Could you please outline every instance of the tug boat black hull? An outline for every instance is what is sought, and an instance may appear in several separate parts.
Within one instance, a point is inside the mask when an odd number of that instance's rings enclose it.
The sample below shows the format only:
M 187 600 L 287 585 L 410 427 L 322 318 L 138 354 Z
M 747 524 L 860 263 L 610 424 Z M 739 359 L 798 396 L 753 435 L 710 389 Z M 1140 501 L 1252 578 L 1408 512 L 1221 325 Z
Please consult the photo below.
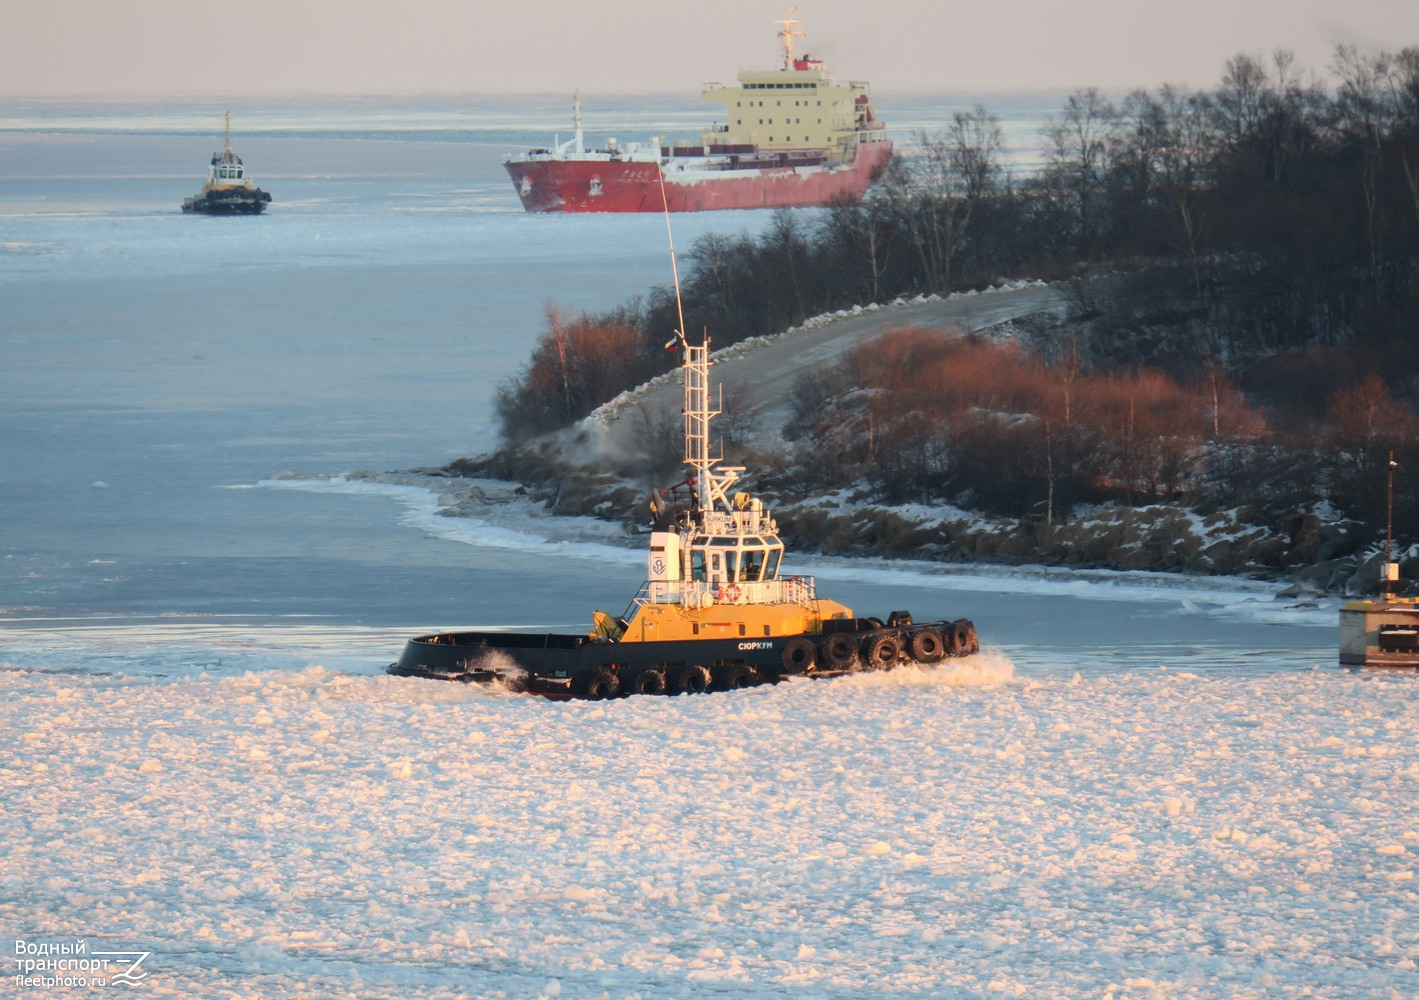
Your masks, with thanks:
M 253 215 L 262 213 L 271 201 L 271 195 L 259 188 L 250 190 L 237 189 L 233 190 L 206 192 L 186 198 L 182 205 L 182 212 L 192 214 L 226 215 L 239 214 Z
M 974 625 L 966 619 L 913 624 L 909 614 L 897 611 L 886 624 L 874 618 L 827 621 L 822 634 L 616 643 L 586 635 L 495 632 L 446 632 L 409 640 L 399 660 L 386 670 L 392 675 L 480 683 L 499 683 L 515 690 L 557 698 L 603 699 L 632 694 L 674 694 L 735 689 L 777 682 L 792 676 L 827 677 L 868 670 L 887 670 L 903 664 L 929 666 L 949 657 L 963 657 L 980 650 Z

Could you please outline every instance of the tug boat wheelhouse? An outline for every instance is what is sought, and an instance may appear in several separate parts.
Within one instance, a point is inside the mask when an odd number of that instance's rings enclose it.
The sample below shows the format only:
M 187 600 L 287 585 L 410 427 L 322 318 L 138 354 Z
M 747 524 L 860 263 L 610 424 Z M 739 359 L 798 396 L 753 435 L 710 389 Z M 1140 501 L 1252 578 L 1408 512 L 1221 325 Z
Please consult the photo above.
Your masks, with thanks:
M 886 168 L 893 149 L 885 124 L 878 119 L 866 81 L 837 82 L 819 59 L 794 53 L 794 39 L 804 37 L 791 15 L 778 21 L 784 61 L 779 69 L 740 71 L 736 86 L 706 85 L 703 100 L 723 106 L 726 123 L 709 127 L 697 141 L 652 139 L 623 145 L 611 137 L 600 150 L 585 148 L 579 99 L 574 101 L 574 137 L 567 142 L 513 156 L 504 163 L 526 212 L 675 212 L 749 208 L 814 206 L 859 201 Z
M 389 674 L 479 682 L 500 681 L 519 690 L 555 697 L 607 698 L 626 693 L 658 694 L 741 688 L 794 675 L 827 676 L 869 669 L 889 669 L 901 663 L 932 664 L 947 656 L 966 656 L 980 649 L 974 626 L 967 620 L 916 623 L 907 611 L 893 611 L 887 620 L 854 617 L 851 608 L 818 595 L 813 577 L 783 574 L 784 546 L 771 513 L 752 495 L 734 489 L 745 468 L 720 465 L 710 449 L 709 426 L 717 412 L 709 407 L 709 342 L 693 347 L 677 334 L 683 353 L 685 482 L 659 492 L 652 505 L 657 520 L 650 537 L 647 579 L 620 618 L 597 610 L 588 635 L 493 632 L 448 632 L 411 639 Z
M 181 211 L 189 213 L 225 215 L 230 214 L 260 214 L 271 200 L 271 195 L 255 186 L 247 175 L 241 158 L 232 150 L 230 142 L 230 112 L 226 112 L 224 150 L 220 153 L 214 153 L 209 166 L 208 179 L 199 193 L 184 199 Z

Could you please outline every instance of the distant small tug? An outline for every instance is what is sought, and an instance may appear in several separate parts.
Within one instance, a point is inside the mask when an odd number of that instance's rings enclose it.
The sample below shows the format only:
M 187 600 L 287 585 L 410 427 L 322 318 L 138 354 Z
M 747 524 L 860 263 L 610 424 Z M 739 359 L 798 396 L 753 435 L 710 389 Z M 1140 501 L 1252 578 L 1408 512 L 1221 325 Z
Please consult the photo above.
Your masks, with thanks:
M 255 186 L 246 174 L 244 164 L 231 148 L 230 131 L 231 114 L 227 111 L 225 119 L 225 132 L 224 151 L 213 154 L 209 167 L 208 179 L 199 193 L 184 199 L 181 211 L 188 213 L 223 215 L 232 214 L 260 214 L 271 201 L 271 195 Z
M 677 333 L 684 359 L 684 463 L 691 469 L 686 481 L 659 492 L 652 504 L 656 520 L 650 539 L 648 578 L 620 619 L 598 610 L 589 635 L 494 632 L 450 632 L 411 639 L 389 674 L 480 682 L 500 681 L 520 690 L 553 697 L 611 698 L 621 694 L 674 694 L 741 688 L 797 675 L 830 676 L 865 670 L 886 670 L 903 663 L 933 664 L 948 656 L 965 656 L 979 651 L 975 627 L 966 619 L 917 624 L 907 611 L 895 611 L 885 620 L 855 617 L 848 607 L 817 596 L 814 578 L 780 573 L 784 547 L 770 512 L 746 492 L 731 492 L 744 468 L 719 466 L 710 448 L 709 368 L 709 345 L 691 346 Z
M 1397 465 L 1391 451 L 1388 462 L 1387 531 L 1379 598 L 1346 602 L 1339 611 L 1339 661 L 1342 665 L 1419 670 L 1419 598 L 1404 598 L 1396 596 L 1400 588 L 1399 563 L 1393 560 L 1393 478 Z

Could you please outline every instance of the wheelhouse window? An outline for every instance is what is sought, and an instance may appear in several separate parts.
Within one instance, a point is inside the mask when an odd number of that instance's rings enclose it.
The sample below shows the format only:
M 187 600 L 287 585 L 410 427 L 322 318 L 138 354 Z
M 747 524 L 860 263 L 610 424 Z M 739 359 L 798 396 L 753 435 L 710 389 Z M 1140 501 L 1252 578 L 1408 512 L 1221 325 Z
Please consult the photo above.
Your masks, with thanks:
M 777 539 L 757 536 L 744 536 L 736 538 L 716 538 L 709 541 L 707 548 L 692 548 L 690 560 L 690 579 L 694 581 L 720 581 L 752 583 L 776 579 L 783 549 Z
M 765 562 L 766 550 L 762 549 L 751 549 L 744 552 L 744 561 L 740 579 L 751 582 L 756 582 L 762 579 L 763 570 Z
M 776 579 L 778 575 L 780 561 L 782 554 L 782 549 L 776 548 L 769 550 L 768 555 L 766 579 Z

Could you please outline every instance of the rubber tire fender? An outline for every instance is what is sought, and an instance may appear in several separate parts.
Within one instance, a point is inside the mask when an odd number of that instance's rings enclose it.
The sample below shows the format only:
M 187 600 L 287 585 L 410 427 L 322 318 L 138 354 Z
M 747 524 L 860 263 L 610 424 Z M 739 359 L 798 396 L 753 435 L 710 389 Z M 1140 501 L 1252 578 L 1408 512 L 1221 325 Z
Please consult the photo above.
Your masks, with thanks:
M 581 685 L 583 696 L 590 700 L 604 700 L 614 698 L 619 694 L 620 684 L 617 675 L 610 669 L 606 667 L 597 667 L 586 676 Z
M 858 645 L 852 633 L 835 633 L 824 640 L 821 649 L 822 662 L 832 670 L 851 670 L 858 664 Z
M 947 641 L 949 645 L 949 654 L 954 657 L 969 656 L 973 629 L 970 622 L 964 619 L 958 619 L 950 625 L 947 634 Z
M 758 683 L 757 672 L 751 667 L 744 664 L 732 664 L 714 670 L 715 689 L 725 691 L 737 690 L 754 686 Z
M 677 671 L 676 688 L 678 693 L 697 694 L 706 692 L 710 686 L 710 672 L 702 665 L 691 664 L 683 667 Z
M 891 669 L 900 657 L 900 647 L 897 635 L 888 633 L 869 637 L 863 641 L 862 655 L 868 669 L 879 670 Z
M 911 657 L 915 662 L 923 664 L 931 664 L 940 661 L 946 654 L 945 641 L 939 629 L 929 626 L 912 633 L 909 642 L 909 649 Z
M 636 694 L 653 695 L 664 695 L 667 691 L 667 681 L 665 671 L 657 667 L 647 667 L 639 671 L 629 686 L 631 692 Z
M 964 640 L 961 655 L 972 655 L 980 652 L 980 646 L 978 636 L 973 622 L 967 619 L 960 619 L 954 624 L 964 628 Z
M 781 663 L 784 674 L 800 674 L 811 670 L 817 661 L 817 652 L 816 648 L 811 640 L 802 636 L 795 636 L 788 641 L 781 652 Z

